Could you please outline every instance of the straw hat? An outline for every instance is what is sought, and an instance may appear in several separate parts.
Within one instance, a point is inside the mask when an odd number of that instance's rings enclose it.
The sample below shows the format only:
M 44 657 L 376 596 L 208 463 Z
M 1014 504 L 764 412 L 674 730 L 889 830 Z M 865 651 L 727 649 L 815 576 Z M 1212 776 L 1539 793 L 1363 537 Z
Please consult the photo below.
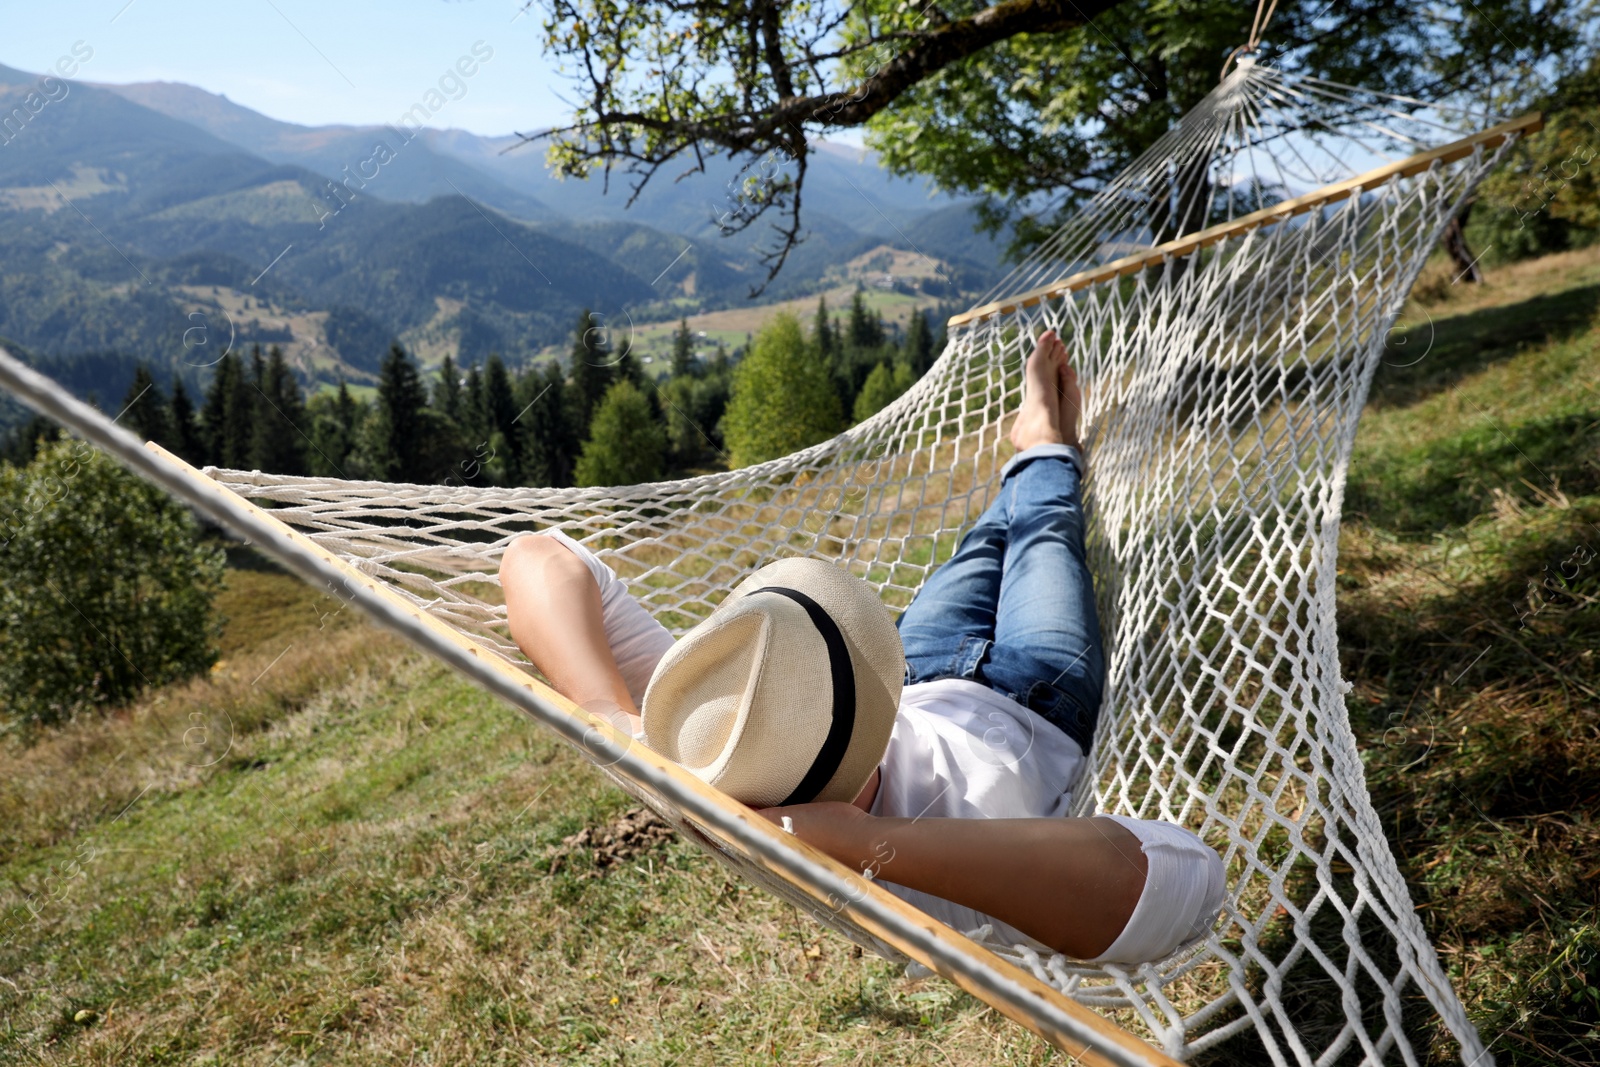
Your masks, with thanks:
M 901 638 L 884 606 L 868 584 L 821 558 L 789 558 L 766 565 L 741 583 L 715 611 L 675 644 L 657 665 L 642 703 L 644 739 L 650 747 L 736 799 L 755 807 L 855 799 L 884 755 L 897 711 L 905 668 Z

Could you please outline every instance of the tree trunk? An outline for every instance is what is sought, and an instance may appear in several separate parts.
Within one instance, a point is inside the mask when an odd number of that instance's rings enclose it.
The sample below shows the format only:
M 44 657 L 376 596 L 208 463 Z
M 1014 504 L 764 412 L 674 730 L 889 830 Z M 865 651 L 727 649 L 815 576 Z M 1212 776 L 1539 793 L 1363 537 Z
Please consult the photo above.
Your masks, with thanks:
M 1210 221 L 1215 190 L 1210 175 L 1212 160 L 1209 155 L 1198 155 L 1173 169 L 1165 186 L 1158 183 L 1157 188 L 1162 196 L 1152 206 L 1150 219 L 1153 231 L 1151 243 L 1158 244 L 1177 239 L 1206 228 Z M 1177 280 L 1191 265 L 1189 257 L 1178 257 L 1167 264 L 1153 268 L 1158 271 L 1170 267 L 1172 279 Z
M 1472 209 L 1472 202 L 1468 201 L 1458 214 L 1450 219 L 1444 231 L 1442 242 L 1457 271 L 1456 281 L 1480 283 L 1484 280 L 1482 272 L 1477 264 L 1478 257 L 1474 256 L 1466 241 L 1464 231 Z

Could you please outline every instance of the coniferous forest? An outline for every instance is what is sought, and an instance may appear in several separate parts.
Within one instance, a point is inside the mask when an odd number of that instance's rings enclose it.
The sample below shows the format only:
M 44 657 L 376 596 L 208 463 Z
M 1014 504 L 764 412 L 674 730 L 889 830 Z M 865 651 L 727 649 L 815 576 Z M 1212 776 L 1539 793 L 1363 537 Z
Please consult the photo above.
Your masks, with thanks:
M 720 345 L 709 355 L 697 353 L 695 337 L 680 320 L 666 374 L 650 376 L 625 342 L 611 345 L 586 313 L 579 317 L 566 358 L 512 367 L 497 354 L 465 368 L 449 356 L 427 371 L 396 342 L 382 355 L 375 394 L 361 399 L 346 384 L 308 396 L 277 346 L 224 355 L 198 395 L 177 376 L 168 388 L 143 364 L 118 406 L 120 425 L 197 465 L 297 475 L 429 484 L 562 487 L 630 484 L 759 462 L 827 438 L 887 406 L 926 371 L 943 345 L 923 312 L 914 312 L 906 329 L 890 331 L 858 291 L 843 314 L 833 315 L 823 299 L 807 327 L 782 314 L 731 355 Z M 45 426 L 37 420 L 14 431 L 2 452 L 15 463 L 28 461 Z M 784 404 L 773 404 L 773 382 L 791 393 Z

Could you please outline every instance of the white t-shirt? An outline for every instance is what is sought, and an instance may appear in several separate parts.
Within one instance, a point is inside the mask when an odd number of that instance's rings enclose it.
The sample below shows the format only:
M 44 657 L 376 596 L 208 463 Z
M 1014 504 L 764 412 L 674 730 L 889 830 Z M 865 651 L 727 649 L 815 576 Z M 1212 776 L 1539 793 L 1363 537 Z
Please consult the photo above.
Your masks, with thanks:
M 884 816 L 979 818 L 1057 817 L 1067 814 L 1085 756 L 1077 742 L 1037 715 L 985 685 L 962 679 L 947 679 L 905 686 L 887 750 L 880 766 L 881 780 L 870 813 Z
M 963 679 L 947 679 L 905 686 L 887 750 L 879 766 L 880 782 L 870 813 L 877 816 L 916 818 L 1005 818 L 1067 816 L 1086 757 L 1078 743 L 1038 715 L 984 685 Z M 1208 930 L 1221 905 L 1225 888 L 1221 860 L 1190 831 L 1165 823 L 1105 815 L 1138 835 L 1149 865 L 1145 889 L 1124 932 L 1096 961 L 1140 962 L 1162 958 Z M 606 637 L 632 697 L 640 705 L 654 668 L 674 639 L 629 593 L 624 583 L 594 554 L 559 531 L 547 531 L 585 561 L 600 588 Z M 882 888 L 950 927 L 967 933 L 989 924 L 997 941 L 1054 951 L 1011 926 L 963 905 L 882 880 Z

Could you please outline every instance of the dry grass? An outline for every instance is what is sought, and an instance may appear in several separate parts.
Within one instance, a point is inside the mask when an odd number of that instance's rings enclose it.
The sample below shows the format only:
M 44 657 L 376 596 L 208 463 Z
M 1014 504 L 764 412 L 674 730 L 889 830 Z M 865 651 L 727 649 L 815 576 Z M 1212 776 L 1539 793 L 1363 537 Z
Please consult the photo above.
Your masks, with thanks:
M 137 797 L 181 793 L 201 786 L 216 768 L 227 769 L 248 758 L 253 735 L 324 697 L 329 684 L 370 677 L 374 666 L 397 655 L 401 646 L 385 634 L 373 632 L 346 613 L 332 614 L 339 605 L 280 573 L 231 569 L 218 609 L 236 623 L 226 627 L 220 644 L 224 654 L 207 677 L 171 686 L 109 716 L 87 716 L 64 729 L 4 738 L 0 757 L 0 862 L 24 860 L 31 851 L 63 843 L 117 814 Z
M 1458 314 L 1485 309 L 1499 309 L 1548 294 L 1553 290 L 1600 282 L 1600 245 L 1504 265 L 1486 272 L 1484 285 L 1459 282 L 1460 273 L 1442 253 L 1435 256 L 1424 269 L 1402 321 L 1413 322 L 1425 317 L 1423 309 Z
M 567 750 L 471 687 L 353 619 L 321 631 L 309 597 L 284 575 L 233 571 L 227 665 L 213 677 L 168 690 L 114 718 L 76 722 L 31 746 L 3 750 L 6 888 L 0 892 L 0 1063 L 60 1063 L 731 1062 L 1044 1063 L 1048 1050 L 994 1013 L 938 981 L 904 982 L 888 964 L 864 959 L 789 906 L 726 879 L 720 868 L 682 841 L 657 845 L 597 874 L 581 852 L 548 872 L 558 843 L 586 827 L 605 826 L 628 801 Z M 229 747 L 203 767 L 181 733 L 194 713 L 233 720 Z
M 1592 784 L 1600 779 L 1600 671 L 1593 653 L 1600 636 L 1600 565 L 1576 566 L 1586 544 L 1599 544 L 1600 497 L 1520 516 L 1489 517 L 1456 541 L 1418 546 L 1358 528 L 1345 548 L 1341 632 L 1355 720 L 1366 742 L 1370 785 L 1425 923 L 1480 1029 L 1512 1062 L 1590 1063 L 1600 1004 L 1591 991 L 1600 956 L 1600 807 Z M 1433 1050 L 1442 1061 L 1449 1051 L 1442 1041 Z M 1564 560 L 1573 579 L 1559 577 Z M 1528 579 L 1539 583 L 1530 601 Z

